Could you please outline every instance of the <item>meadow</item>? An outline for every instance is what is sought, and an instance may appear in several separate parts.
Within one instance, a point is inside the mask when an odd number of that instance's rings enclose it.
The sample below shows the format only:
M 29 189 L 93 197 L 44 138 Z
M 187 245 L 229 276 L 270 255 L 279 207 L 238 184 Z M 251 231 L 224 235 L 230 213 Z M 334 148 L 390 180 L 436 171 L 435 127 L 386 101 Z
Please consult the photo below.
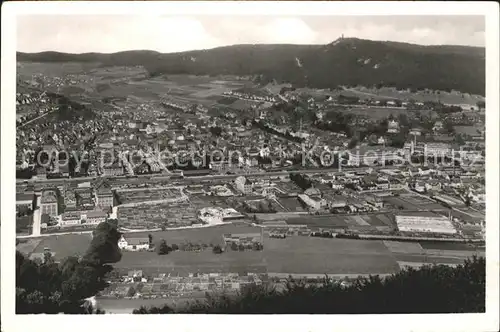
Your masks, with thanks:
M 358 87 L 347 91 L 343 91 L 340 93 L 347 95 L 348 93 L 363 98 L 373 97 L 381 100 L 384 99 L 388 100 L 391 99 L 398 99 L 402 100 L 407 99 L 412 99 L 418 102 L 433 101 L 439 101 L 446 104 L 468 104 L 475 105 L 479 100 L 484 101 L 484 97 L 476 95 L 464 94 L 457 92 L 449 92 L 440 91 L 440 94 L 421 91 L 416 92 L 398 91 L 392 88 L 386 88 L 376 89 L 370 88 Z
M 91 234 L 68 234 L 64 235 L 58 235 L 43 237 L 36 247 L 31 253 L 43 253 L 45 248 L 49 248 L 53 254 L 54 257 L 59 260 L 69 256 L 77 255 L 75 256 L 83 255 L 89 247 L 91 240 Z

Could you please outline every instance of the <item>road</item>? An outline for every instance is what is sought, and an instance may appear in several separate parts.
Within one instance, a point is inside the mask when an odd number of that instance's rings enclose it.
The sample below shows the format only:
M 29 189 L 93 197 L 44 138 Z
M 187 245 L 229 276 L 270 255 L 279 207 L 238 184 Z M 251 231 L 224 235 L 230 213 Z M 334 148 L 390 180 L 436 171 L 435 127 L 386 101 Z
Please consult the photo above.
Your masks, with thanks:
M 21 128 L 39 119 L 44 117 L 49 114 L 55 111 L 55 109 L 50 111 L 49 111 L 39 116 L 24 123 L 23 123 L 16 127 L 18 128 Z

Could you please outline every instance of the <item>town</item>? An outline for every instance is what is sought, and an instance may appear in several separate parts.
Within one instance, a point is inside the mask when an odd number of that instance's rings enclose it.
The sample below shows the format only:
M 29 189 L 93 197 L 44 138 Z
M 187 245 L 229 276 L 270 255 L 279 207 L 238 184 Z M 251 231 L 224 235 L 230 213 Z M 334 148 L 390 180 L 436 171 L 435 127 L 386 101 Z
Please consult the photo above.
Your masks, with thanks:
M 416 85 L 406 88 L 393 84 L 340 85 L 329 88 L 315 88 L 268 78 L 263 75 L 156 73 L 140 65 L 96 65 L 90 62 L 55 63 L 26 60 L 17 61 L 16 126 L 16 250 L 33 260 L 62 262 L 69 256 L 83 257 L 101 224 L 113 225 L 119 232 L 120 259 L 113 262 L 107 286 L 95 296 L 100 302 L 138 301 L 142 304 L 202 298 L 209 292 L 236 293 L 255 284 L 284 287 L 291 276 L 313 284 L 328 280 L 348 288 L 359 276 L 388 276 L 406 269 L 432 264 L 456 266 L 471 256 L 485 257 L 486 202 L 485 181 L 485 120 L 486 104 L 484 96 L 450 89 L 432 89 Z M 377 70 L 384 64 L 368 57 L 359 57 L 355 64 Z M 341 37 L 328 47 L 349 47 L 362 41 Z M 295 57 L 295 69 L 303 68 L 304 59 Z M 196 64 L 196 55 L 182 60 Z

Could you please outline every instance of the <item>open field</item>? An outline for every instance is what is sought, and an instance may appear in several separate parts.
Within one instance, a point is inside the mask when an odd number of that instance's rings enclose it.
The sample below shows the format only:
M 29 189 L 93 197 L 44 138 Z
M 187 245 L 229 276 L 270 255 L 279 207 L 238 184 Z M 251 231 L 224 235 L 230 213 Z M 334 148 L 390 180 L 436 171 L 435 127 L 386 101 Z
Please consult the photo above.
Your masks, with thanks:
M 466 257 L 447 257 L 433 256 L 425 254 L 395 254 L 394 257 L 398 262 L 402 261 L 403 262 L 410 262 L 430 264 L 459 264 L 463 263 Z M 471 252 L 470 257 L 474 254 Z
M 310 215 L 297 215 L 286 218 L 287 224 L 303 224 L 313 228 L 349 228 L 378 227 L 382 226 L 387 227 L 393 227 L 394 223 L 390 217 L 384 214 L 358 215 L 340 215 L 331 214 L 327 215 L 318 216 Z
M 284 239 L 275 239 L 264 236 L 264 251 L 253 251 L 235 252 L 230 250 L 220 255 L 214 254 L 209 248 L 201 252 L 193 252 L 177 251 L 161 257 L 154 252 L 123 252 L 122 260 L 115 264 L 115 268 L 123 272 L 136 269 L 142 270 L 146 273 L 178 273 L 182 275 L 197 272 L 242 272 L 290 274 L 380 274 L 393 273 L 399 270 L 398 262 L 405 262 L 409 264 L 460 264 L 466 258 L 475 254 L 484 255 L 484 250 L 476 250 L 465 245 L 424 242 L 420 244 L 407 242 L 368 240 L 328 239 L 303 236 L 288 237 Z M 240 224 L 232 225 L 228 224 L 217 227 L 156 232 L 151 232 L 155 243 L 164 238 L 168 244 L 179 244 L 184 242 L 222 244 L 222 233 L 255 233 L 261 231 L 257 227 Z M 36 239 L 30 239 L 18 245 L 17 249 L 26 254 L 43 252 L 46 247 L 50 248 L 58 260 L 70 255 L 81 255 L 86 251 L 92 236 L 88 235 L 57 235 Z M 128 237 L 147 237 L 149 232 L 128 234 Z
M 158 102 L 163 98 L 169 99 L 173 102 L 184 102 L 201 103 L 207 106 L 215 105 L 225 91 L 241 88 L 251 88 L 255 86 L 252 82 L 224 76 L 218 77 L 187 75 L 169 75 L 161 77 L 148 78 L 145 69 L 141 67 L 100 67 L 100 64 L 78 63 L 53 64 L 49 63 L 18 63 L 18 76 L 23 80 L 31 80 L 36 75 L 43 75 L 47 82 L 46 88 L 68 94 L 83 94 L 90 98 L 121 97 L 133 97 L 137 103 L 144 103 L 154 101 Z M 256 102 L 236 100 L 235 109 L 247 109 Z
M 264 243 L 264 253 L 269 273 L 319 273 L 342 274 L 389 273 L 398 271 L 398 266 L 387 249 L 381 241 L 371 241 L 336 239 L 329 239 L 306 237 L 289 237 L 285 239 L 267 239 Z
M 325 239 L 306 237 L 291 237 L 284 239 L 274 239 L 266 238 L 264 242 L 264 251 L 258 252 L 252 251 L 238 252 L 228 251 L 220 255 L 213 254 L 210 250 L 199 252 L 174 252 L 164 256 L 159 256 L 155 253 L 145 252 L 124 252 L 121 261 L 115 264 L 115 268 L 125 270 L 140 269 L 147 273 L 163 273 L 174 272 L 184 274 L 191 272 L 225 272 L 286 273 L 339 274 L 392 273 L 398 270 L 397 264 L 381 241 L 370 241 L 335 239 Z
M 476 247 L 470 244 L 462 243 L 456 243 L 436 242 L 424 241 L 420 243 L 420 245 L 423 249 L 430 250 L 445 250 L 449 251 L 453 250 L 462 251 L 473 250 L 484 251 L 484 248 L 480 248 L 476 249 Z
M 288 198 L 279 198 L 278 200 L 282 206 L 284 206 L 288 211 L 293 212 L 300 212 L 304 211 L 297 197 L 290 197 Z
M 88 248 L 91 241 L 91 235 L 89 234 L 76 235 L 75 233 L 70 235 L 57 235 L 45 237 L 43 238 L 32 252 L 35 253 L 43 253 L 45 248 L 50 248 L 53 254 L 56 259 L 62 259 L 68 256 L 75 255 L 83 255 Z
M 422 254 L 424 251 L 419 243 L 409 242 L 386 241 L 383 241 L 384 245 L 393 253 L 405 253 L 418 254 Z
M 388 203 L 396 207 L 404 207 L 403 212 L 404 210 L 417 211 L 446 211 L 447 209 L 442 206 L 442 205 L 431 200 L 424 199 L 417 196 L 406 196 L 402 195 L 398 197 L 389 197 L 385 199 Z
M 336 216 L 334 215 L 319 216 L 303 215 L 305 216 L 300 216 L 292 218 L 286 220 L 288 224 L 294 225 L 299 224 L 303 224 L 313 228 L 345 228 L 349 227 L 349 223 L 345 219 L 349 217 Z
M 228 233 L 256 233 L 260 232 L 260 228 L 244 224 L 226 224 L 219 226 L 207 227 L 195 229 L 186 229 L 151 232 L 142 232 L 132 233 L 126 236 L 129 237 L 147 237 L 150 233 L 153 237 L 153 242 L 157 242 L 164 238 L 168 244 L 178 244 L 188 242 L 194 243 L 217 244 L 223 244 L 222 235 Z
M 355 89 L 350 89 L 346 91 L 342 91 L 343 94 L 350 92 L 362 98 L 371 97 L 381 100 L 396 99 L 404 100 L 407 99 L 412 99 L 418 102 L 433 101 L 439 101 L 446 104 L 468 104 L 475 105 L 477 101 L 484 100 L 484 97 L 475 95 L 463 94 L 456 92 L 449 93 L 442 91 L 438 94 L 434 93 L 427 93 L 423 91 L 414 92 L 400 91 L 390 88 L 372 89 L 359 87 Z
M 121 261 L 115 264 L 115 268 L 125 270 L 140 269 L 147 273 L 169 273 L 176 272 L 184 275 L 193 272 L 211 273 L 216 272 L 222 273 L 225 272 L 246 272 L 265 273 L 266 267 L 263 257 L 263 252 L 245 251 L 247 252 L 238 252 L 228 251 L 219 255 L 215 254 L 210 250 L 206 250 L 201 252 L 185 252 L 181 251 L 173 252 L 167 255 L 160 256 L 155 253 L 147 252 L 124 252 Z
M 379 120 L 384 119 L 391 115 L 397 118 L 401 114 L 408 114 L 415 113 L 415 111 L 408 110 L 401 108 L 377 107 L 355 107 L 350 109 L 342 111 L 345 113 L 354 114 L 352 115 L 368 117 Z M 436 118 L 437 114 L 435 112 L 428 110 L 421 110 L 417 112 L 419 112 L 423 115 L 430 115 Z
M 153 306 L 161 306 L 165 304 L 178 307 L 185 305 L 194 301 L 193 297 L 190 293 L 190 296 L 185 298 L 167 298 L 145 299 L 119 299 L 107 298 L 97 299 L 97 306 L 102 309 L 108 314 L 131 314 L 133 310 L 139 308 L 140 306 L 144 306 L 148 307 Z M 204 296 L 204 291 L 199 298 L 203 300 L 205 295 Z
M 35 250 L 42 240 L 42 238 L 35 238 L 31 239 L 22 239 L 16 247 L 16 250 L 20 251 L 20 252 L 25 254 L 28 255 L 30 254 Z
M 93 69 L 101 65 L 97 63 L 83 63 L 71 62 L 60 64 L 62 63 L 47 63 L 25 62 L 19 63 L 18 61 L 17 66 L 17 75 L 22 79 L 31 79 L 32 75 L 38 74 L 42 74 L 48 76 L 61 76 L 71 74 L 81 74 L 87 72 L 89 72 Z

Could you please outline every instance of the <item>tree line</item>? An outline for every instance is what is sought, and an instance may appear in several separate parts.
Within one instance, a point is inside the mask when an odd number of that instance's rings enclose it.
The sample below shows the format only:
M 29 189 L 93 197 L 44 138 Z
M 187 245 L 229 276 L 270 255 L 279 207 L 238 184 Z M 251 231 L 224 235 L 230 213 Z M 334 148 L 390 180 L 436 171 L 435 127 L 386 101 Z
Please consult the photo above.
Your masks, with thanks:
M 16 314 L 35 314 L 39 313 L 54 314 L 60 313 L 71 314 L 95 313 L 93 309 L 87 305 L 87 298 L 94 296 L 108 286 L 107 277 L 113 269 L 111 264 L 121 260 L 121 252 L 117 244 L 121 234 L 117 229 L 117 224 L 109 222 L 100 223 L 93 233 L 93 238 L 88 249 L 82 257 L 70 256 L 60 262 L 56 262 L 49 251 L 45 252 L 43 260 L 35 259 L 30 259 L 17 250 L 16 255 Z

